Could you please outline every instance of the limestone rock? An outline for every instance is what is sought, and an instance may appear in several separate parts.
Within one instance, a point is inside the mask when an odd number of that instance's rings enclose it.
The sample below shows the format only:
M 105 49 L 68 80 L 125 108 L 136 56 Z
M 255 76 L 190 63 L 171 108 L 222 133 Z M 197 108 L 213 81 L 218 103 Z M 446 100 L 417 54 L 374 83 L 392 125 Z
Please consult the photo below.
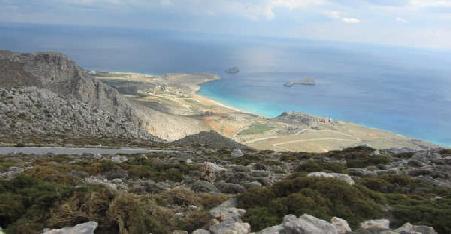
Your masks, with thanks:
M 388 230 L 390 225 L 390 221 L 387 219 L 380 219 L 376 220 L 369 220 L 361 223 L 360 226 L 362 229 L 369 230 Z
M 422 234 L 437 234 L 437 233 L 434 229 L 434 228 L 426 226 L 419 226 L 413 225 L 409 223 L 407 223 L 405 224 L 399 228 L 394 230 L 394 231 L 398 233 L 413 234 L 419 233 Z
M 231 152 L 231 157 L 236 158 L 243 157 L 244 155 L 244 153 L 240 150 L 242 149 L 237 148 L 235 149 Z
M 91 77 L 89 73 L 81 68 L 67 57 L 59 53 L 43 53 L 23 54 L 4 51 L 0 51 L 0 108 L 0 135 L 50 135 L 94 136 L 99 137 L 106 136 L 113 137 L 157 139 L 151 136 L 141 127 L 145 125 L 145 119 L 138 113 L 135 105 L 131 103 L 115 89 Z
M 124 156 L 116 155 L 118 156 L 114 156 L 110 159 L 114 162 L 117 163 L 122 163 L 128 161 L 128 158 Z
M 334 216 L 331 220 L 332 225 L 334 225 L 337 230 L 338 234 L 345 234 L 352 231 L 347 221 L 343 219 L 335 217 Z
M 216 175 L 221 172 L 226 171 L 226 169 L 225 168 L 214 163 L 208 162 L 204 162 L 201 167 L 201 171 L 202 175 L 201 174 L 202 179 L 212 182 L 214 182 L 216 179 Z
M 327 234 L 336 234 L 337 232 L 336 228 L 331 224 L 326 221 L 316 218 L 310 215 L 305 214 L 298 218 L 293 215 L 284 216 L 283 227 L 293 233 L 318 234 L 320 233 Z
M 194 231 L 190 234 L 210 234 L 211 232 L 207 230 L 203 229 L 198 229 Z
M 294 215 L 286 215 L 283 220 L 282 224 L 268 228 L 257 233 L 262 234 L 268 234 L 272 233 L 275 234 L 280 233 L 280 234 L 284 233 L 297 234 L 338 234 L 337 230 L 334 225 L 326 221 L 319 219 L 307 214 L 304 214 L 298 218 Z
M 95 222 L 90 221 L 92 222 L 88 222 L 81 224 L 77 224 L 76 226 L 72 227 L 67 227 L 60 229 L 45 230 L 44 229 L 43 234 L 94 234 L 95 229 L 97 228 L 98 224 L 99 223 Z
M 234 206 L 236 206 L 236 199 L 230 199 L 217 207 L 211 210 L 210 209 L 210 213 L 214 218 L 214 224 L 210 226 L 209 230 L 214 234 L 246 234 L 250 233 L 251 229 L 250 224 L 244 223 L 241 219 L 242 215 L 244 215 L 246 211 L 242 209 L 238 209 Z
M 190 234 L 186 231 L 176 230 L 171 233 L 173 234 Z
M 333 178 L 344 181 L 345 182 L 351 185 L 355 184 L 354 180 L 348 175 L 346 174 L 335 173 L 317 172 L 313 172 L 308 174 L 308 177 L 318 177 Z

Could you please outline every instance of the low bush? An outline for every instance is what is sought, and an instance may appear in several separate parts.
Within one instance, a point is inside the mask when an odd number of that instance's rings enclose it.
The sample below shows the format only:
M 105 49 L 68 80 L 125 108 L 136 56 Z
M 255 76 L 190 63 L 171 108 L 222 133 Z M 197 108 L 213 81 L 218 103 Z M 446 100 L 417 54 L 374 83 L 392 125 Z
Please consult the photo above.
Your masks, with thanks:
M 329 172 L 342 173 L 346 173 L 347 169 L 345 165 L 340 163 L 334 162 L 325 162 L 321 161 L 309 160 L 296 168 L 296 172 Z
M 351 186 L 344 182 L 333 179 L 325 178 L 318 178 L 298 177 L 279 182 L 268 188 L 260 188 L 252 189 L 245 193 L 239 196 L 239 206 L 248 210 L 244 218 L 246 221 L 250 222 L 255 231 L 262 228 L 267 227 L 267 222 L 276 223 L 280 223 L 284 215 L 289 214 L 300 215 L 307 213 L 323 219 L 327 220 L 335 216 L 345 218 L 351 225 L 355 227 L 363 220 L 383 217 L 383 210 L 381 205 L 383 198 L 379 196 L 375 193 L 361 186 Z
M 20 176 L 8 181 L 0 181 L 0 226 L 7 228 L 8 233 L 33 233 L 44 228 L 43 224 L 49 217 L 48 211 L 56 202 L 69 196 L 72 191 L 69 187 L 53 183 L 45 182 L 29 176 Z

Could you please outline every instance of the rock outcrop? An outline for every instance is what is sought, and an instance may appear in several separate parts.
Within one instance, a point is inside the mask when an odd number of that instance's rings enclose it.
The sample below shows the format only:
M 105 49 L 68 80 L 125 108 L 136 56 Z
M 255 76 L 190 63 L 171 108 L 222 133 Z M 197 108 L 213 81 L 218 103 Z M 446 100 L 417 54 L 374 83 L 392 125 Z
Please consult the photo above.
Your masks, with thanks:
M 246 234 L 250 233 L 251 229 L 250 225 L 248 223 L 244 223 L 241 219 L 241 216 L 245 214 L 245 210 L 236 208 L 236 201 L 232 199 L 211 210 L 210 213 L 214 219 L 209 229 L 211 233 L 216 234 Z
M 84 223 L 75 225 L 77 226 L 71 227 L 67 227 L 60 229 L 44 230 L 43 234 L 94 234 L 94 232 L 96 229 L 98 225 L 98 223 L 96 222 L 88 222 Z
M 394 230 L 390 229 L 390 221 L 385 219 L 375 220 L 369 220 L 361 223 L 361 228 L 353 232 L 349 226 L 348 222 L 343 219 L 335 217 L 331 219 L 331 223 L 317 218 L 308 214 L 304 214 L 298 218 L 294 215 L 286 215 L 281 224 L 261 230 L 256 234 L 284 234 L 288 233 L 293 234 L 344 234 L 348 233 L 361 234 L 366 234 L 370 233 L 379 234 L 438 234 L 432 227 L 424 226 L 418 226 L 407 223 L 400 227 Z
M 33 87 L 5 89 L 0 88 L 0 134 L 5 135 L 45 135 L 49 134 L 56 135 L 89 136 L 101 136 L 127 138 L 143 138 L 148 137 L 148 134 L 127 118 L 113 115 L 110 112 L 95 108 L 76 99 L 66 99 L 48 90 Z
M 259 234 L 273 234 L 282 233 L 305 234 L 338 234 L 337 230 L 335 226 L 328 222 L 307 214 L 304 214 L 298 218 L 293 215 L 286 215 L 283 220 L 282 224 L 268 228 L 257 233 Z
M 0 78 L 1 100 L 0 133 L 6 135 L 13 133 L 20 135 L 33 133 L 46 134 L 55 134 L 62 133 L 66 135 L 84 136 L 89 135 L 101 136 L 106 134 L 110 136 L 131 137 L 149 137 L 144 130 L 146 124 L 135 110 L 133 105 L 125 98 L 121 96 L 117 90 L 99 81 L 94 79 L 74 62 L 62 54 L 58 53 L 44 53 L 22 54 L 5 51 L 0 51 Z

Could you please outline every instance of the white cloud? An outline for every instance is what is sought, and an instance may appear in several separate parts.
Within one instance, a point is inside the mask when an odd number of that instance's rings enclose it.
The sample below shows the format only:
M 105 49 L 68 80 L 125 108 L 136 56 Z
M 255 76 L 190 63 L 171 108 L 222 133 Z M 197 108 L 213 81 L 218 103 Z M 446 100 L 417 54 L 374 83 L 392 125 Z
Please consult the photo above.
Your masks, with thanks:
M 361 23 L 361 20 L 357 18 L 353 17 L 349 17 L 345 16 L 342 12 L 336 11 L 329 11 L 325 13 L 325 15 L 332 19 L 336 19 L 339 20 L 344 23 L 351 24 L 356 24 Z
M 400 17 L 396 17 L 396 19 L 395 20 L 400 23 L 409 23 L 407 22 L 409 21 L 404 18 Z
M 269 4 L 273 7 L 283 7 L 287 8 L 291 10 L 307 7 L 311 6 L 318 5 L 325 3 L 325 0 L 271 0 Z
M 341 19 L 342 21 L 342 22 L 350 24 L 357 24 L 361 22 L 361 20 L 357 18 L 351 18 L 345 17 Z
M 451 0 L 410 0 L 409 3 L 411 6 L 418 7 L 451 7 Z

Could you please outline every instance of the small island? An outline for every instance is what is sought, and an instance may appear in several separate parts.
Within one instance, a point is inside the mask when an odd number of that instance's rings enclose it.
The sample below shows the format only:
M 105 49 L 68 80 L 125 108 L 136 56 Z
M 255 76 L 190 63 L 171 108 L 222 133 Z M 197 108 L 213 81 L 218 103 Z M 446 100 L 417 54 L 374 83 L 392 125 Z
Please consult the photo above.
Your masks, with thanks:
M 312 78 L 304 78 L 303 80 L 295 81 L 290 81 L 285 83 L 284 86 L 287 87 L 292 87 L 296 85 L 314 86 L 316 85 L 316 81 Z
M 240 72 L 240 69 L 239 68 L 235 66 L 236 67 L 232 67 L 225 70 L 226 73 L 231 74 L 236 74 Z

